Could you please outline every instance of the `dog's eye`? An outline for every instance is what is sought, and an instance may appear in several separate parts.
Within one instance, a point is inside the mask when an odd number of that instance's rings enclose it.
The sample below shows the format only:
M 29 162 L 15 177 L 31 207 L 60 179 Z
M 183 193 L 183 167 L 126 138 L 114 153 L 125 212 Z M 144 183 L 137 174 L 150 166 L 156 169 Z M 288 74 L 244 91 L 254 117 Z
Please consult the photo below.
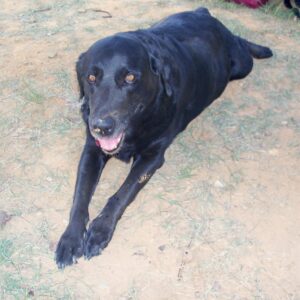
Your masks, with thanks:
M 125 82 L 129 84 L 131 84 L 135 82 L 136 78 L 134 74 L 132 73 L 128 73 L 125 78 Z
M 97 78 L 93 75 L 89 75 L 88 78 L 89 83 L 95 83 L 96 79 Z

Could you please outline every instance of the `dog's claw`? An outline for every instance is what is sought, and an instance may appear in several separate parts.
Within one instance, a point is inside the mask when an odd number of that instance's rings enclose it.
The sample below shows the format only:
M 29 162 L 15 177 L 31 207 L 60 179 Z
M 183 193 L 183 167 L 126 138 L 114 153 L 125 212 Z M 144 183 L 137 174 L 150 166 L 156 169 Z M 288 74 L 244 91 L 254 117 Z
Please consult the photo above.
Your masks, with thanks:
M 85 248 L 85 259 L 90 260 L 92 257 L 97 256 L 101 254 L 103 248 L 105 248 L 105 246 L 99 245 L 95 245 L 89 244 L 89 246 Z
M 87 262 L 88 261 L 92 258 L 92 255 L 85 255 L 84 258 Z
M 86 237 L 84 245 L 84 253 L 85 259 L 89 260 L 94 256 L 100 255 L 102 251 L 108 244 L 111 239 L 114 230 L 114 226 L 108 226 L 108 224 L 104 222 L 102 218 L 97 218 L 92 222 L 88 231 Z
M 59 242 L 56 250 L 56 254 L 55 258 L 57 265 L 59 269 L 63 269 L 67 266 L 69 265 L 76 264 L 77 263 L 77 259 L 82 256 L 83 252 L 83 235 L 73 234 L 67 231 L 62 235 L 62 236 Z
M 65 266 L 65 264 L 61 263 L 59 263 L 57 264 L 59 269 L 62 270 L 64 270 Z
M 77 264 L 78 262 L 76 256 L 73 256 L 72 258 L 73 264 Z

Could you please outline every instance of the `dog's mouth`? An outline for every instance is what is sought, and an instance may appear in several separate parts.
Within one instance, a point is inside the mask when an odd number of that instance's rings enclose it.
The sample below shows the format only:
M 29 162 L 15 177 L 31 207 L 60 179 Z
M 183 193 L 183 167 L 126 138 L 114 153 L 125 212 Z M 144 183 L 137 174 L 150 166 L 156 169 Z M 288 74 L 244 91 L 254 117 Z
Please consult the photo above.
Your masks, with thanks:
M 105 153 L 112 155 L 117 153 L 121 147 L 125 135 L 124 132 L 122 132 L 115 136 L 102 137 L 100 138 L 98 137 L 94 140 L 96 141 L 96 145 L 102 149 Z

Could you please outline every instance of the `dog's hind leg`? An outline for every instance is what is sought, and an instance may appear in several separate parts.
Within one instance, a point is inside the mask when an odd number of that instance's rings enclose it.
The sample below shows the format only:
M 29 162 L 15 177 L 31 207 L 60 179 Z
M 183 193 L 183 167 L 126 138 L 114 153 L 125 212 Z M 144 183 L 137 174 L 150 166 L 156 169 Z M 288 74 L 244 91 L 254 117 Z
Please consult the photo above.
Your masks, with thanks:
M 244 42 L 241 42 L 239 38 L 237 38 L 235 43 L 230 52 L 231 60 L 231 73 L 230 80 L 242 79 L 243 78 L 247 76 L 251 71 L 253 67 L 253 59 L 247 46 Z
M 271 57 L 273 54 L 270 48 L 258 45 L 240 37 L 235 37 L 235 41 L 234 46 L 231 50 L 231 73 L 230 80 L 241 79 L 247 76 L 251 71 L 253 67 L 253 58 L 262 59 Z

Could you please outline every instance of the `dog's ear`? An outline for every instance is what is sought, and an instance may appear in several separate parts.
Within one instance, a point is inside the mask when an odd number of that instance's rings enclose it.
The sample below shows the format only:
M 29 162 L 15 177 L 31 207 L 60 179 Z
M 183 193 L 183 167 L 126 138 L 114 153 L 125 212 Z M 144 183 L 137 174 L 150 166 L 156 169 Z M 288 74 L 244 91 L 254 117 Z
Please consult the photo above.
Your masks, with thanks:
M 82 53 L 79 57 L 77 62 L 76 63 L 76 70 L 78 83 L 79 87 L 80 95 L 80 99 L 84 97 L 84 88 L 82 79 L 83 75 L 83 61 L 85 53 Z
M 88 99 L 84 92 L 83 76 L 84 76 L 83 68 L 83 64 L 85 53 L 82 53 L 79 57 L 77 62 L 76 65 L 76 70 L 78 83 L 79 87 L 80 95 L 80 99 L 84 98 L 81 106 L 81 111 L 83 119 L 87 125 L 88 123 L 88 117 L 90 113 L 90 111 L 88 103 Z
M 284 4 L 287 8 L 292 9 L 293 8 L 290 0 L 284 0 Z
M 171 76 L 171 68 L 169 64 L 161 58 L 156 57 L 151 54 L 149 54 L 150 60 L 150 68 L 152 72 L 156 75 L 160 76 L 161 81 L 165 92 L 168 97 L 172 97 L 173 93 L 170 80 Z
M 135 36 L 141 43 L 147 53 L 149 58 L 150 68 L 152 72 L 160 78 L 160 81 L 164 90 L 165 94 L 169 97 L 173 96 L 172 80 L 171 78 L 172 68 L 171 64 L 168 58 L 168 52 L 164 53 L 163 47 L 160 44 L 160 43 L 155 36 L 142 30 L 135 32 Z

